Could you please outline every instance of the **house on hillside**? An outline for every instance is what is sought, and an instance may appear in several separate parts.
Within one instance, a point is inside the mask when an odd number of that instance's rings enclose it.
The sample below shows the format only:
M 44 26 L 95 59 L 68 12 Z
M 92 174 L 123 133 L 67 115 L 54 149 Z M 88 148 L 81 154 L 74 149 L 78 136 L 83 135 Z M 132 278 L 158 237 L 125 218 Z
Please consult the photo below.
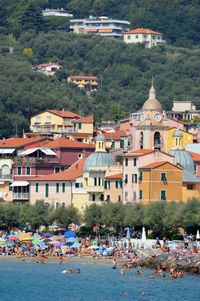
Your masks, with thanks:
M 58 70 L 63 67 L 57 63 L 45 63 L 43 64 L 35 65 L 33 68 L 34 71 L 43 73 L 44 74 L 48 76 L 53 76 L 57 70 Z
M 58 17 L 73 17 L 73 14 L 71 14 L 63 9 L 64 8 L 58 9 L 50 9 L 46 8 L 46 9 L 42 11 L 43 16 L 46 17 L 53 17 L 51 16 Z
M 143 43 L 145 46 L 145 48 L 151 48 L 158 45 L 166 42 L 167 41 L 163 40 L 163 34 L 149 29 L 138 28 L 133 30 L 124 32 L 123 34 L 123 38 L 124 42 L 128 44 L 133 43 Z
M 76 85 L 77 87 L 81 88 L 85 88 L 87 91 L 96 90 L 98 86 L 98 78 L 95 76 L 70 76 L 67 78 L 68 84 L 72 83 Z

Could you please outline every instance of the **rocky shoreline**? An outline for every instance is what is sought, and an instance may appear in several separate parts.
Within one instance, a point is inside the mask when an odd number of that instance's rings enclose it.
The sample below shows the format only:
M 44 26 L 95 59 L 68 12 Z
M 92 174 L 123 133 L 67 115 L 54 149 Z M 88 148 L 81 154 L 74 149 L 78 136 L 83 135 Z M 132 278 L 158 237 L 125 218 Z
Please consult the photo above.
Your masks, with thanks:
M 132 268 L 137 267 L 139 266 L 143 268 L 150 268 L 155 269 L 159 266 L 161 266 L 163 262 L 166 262 L 166 271 L 170 271 L 170 268 L 174 268 L 176 270 L 182 270 L 187 273 L 195 275 L 200 275 L 200 261 L 198 255 L 180 255 L 178 259 L 174 254 L 166 253 L 168 254 L 164 253 L 162 254 L 156 255 L 156 258 L 154 259 L 149 260 L 149 255 L 147 256 L 142 256 L 137 262 L 133 263 Z

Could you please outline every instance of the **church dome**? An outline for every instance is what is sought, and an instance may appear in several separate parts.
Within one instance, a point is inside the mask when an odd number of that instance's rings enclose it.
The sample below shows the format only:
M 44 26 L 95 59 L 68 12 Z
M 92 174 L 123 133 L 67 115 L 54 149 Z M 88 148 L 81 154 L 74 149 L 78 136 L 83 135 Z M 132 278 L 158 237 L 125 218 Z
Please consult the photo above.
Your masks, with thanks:
M 97 136 L 96 141 L 106 141 L 106 140 L 105 136 L 101 133 Z
M 115 161 L 114 161 L 113 157 L 110 153 L 104 152 L 95 152 L 89 156 L 86 160 L 84 166 L 84 172 L 89 172 L 90 168 L 90 167 L 97 166 L 101 167 L 104 166 L 112 166 L 116 165 Z
M 173 163 L 176 164 L 180 164 L 182 168 L 187 170 L 188 172 L 193 173 L 194 173 L 194 164 L 191 155 L 183 149 L 174 149 L 176 148 L 169 150 L 169 154 L 170 154 L 174 156 L 174 160 Z
M 175 138 L 183 138 L 183 135 L 181 131 L 177 129 L 177 130 L 174 131 L 173 136 Z
M 152 86 L 149 91 L 149 98 L 144 104 L 142 108 L 142 110 L 149 110 L 162 111 L 162 107 L 160 103 L 156 98 L 156 93 L 154 88 L 153 85 Z

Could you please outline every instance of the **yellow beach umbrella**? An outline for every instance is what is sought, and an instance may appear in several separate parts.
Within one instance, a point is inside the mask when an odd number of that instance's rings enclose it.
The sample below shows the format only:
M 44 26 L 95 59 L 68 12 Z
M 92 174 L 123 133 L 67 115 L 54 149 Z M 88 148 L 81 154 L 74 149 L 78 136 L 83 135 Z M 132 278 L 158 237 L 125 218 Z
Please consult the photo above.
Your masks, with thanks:
M 25 238 L 31 238 L 32 236 L 28 233 L 24 233 L 20 235 L 19 236 L 20 241 L 21 240 Z

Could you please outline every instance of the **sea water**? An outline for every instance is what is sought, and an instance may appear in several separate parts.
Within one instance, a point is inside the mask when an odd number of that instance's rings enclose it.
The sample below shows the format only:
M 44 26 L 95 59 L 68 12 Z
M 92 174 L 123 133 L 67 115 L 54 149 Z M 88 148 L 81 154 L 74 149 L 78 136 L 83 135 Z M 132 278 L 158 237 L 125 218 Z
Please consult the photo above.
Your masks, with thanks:
M 151 270 L 146 269 L 142 275 L 135 275 L 135 269 L 126 270 L 123 276 L 120 275 L 119 269 L 113 271 L 110 264 L 106 264 L 79 262 L 75 262 L 64 263 L 61 265 L 57 262 L 46 262 L 43 266 L 39 263 L 10 260 L 0 261 L 0 273 L 1 277 L 0 284 L 0 300 L 3 301 L 52 301 L 66 300 L 71 301 L 118 301 L 116 300 L 153 301 L 200 301 L 200 276 L 185 275 L 184 279 L 170 280 L 168 276 L 166 280 L 158 276 L 154 279 L 149 279 Z M 63 274 L 62 271 L 67 268 L 74 268 L 75 274 Z M 127 296 L 123 295 L 123 291 L 127 292 Z M 80 274 L 77 274 L 78 267 L 80 270 Z M 141 296 L 143 291 L 146 296 Z

